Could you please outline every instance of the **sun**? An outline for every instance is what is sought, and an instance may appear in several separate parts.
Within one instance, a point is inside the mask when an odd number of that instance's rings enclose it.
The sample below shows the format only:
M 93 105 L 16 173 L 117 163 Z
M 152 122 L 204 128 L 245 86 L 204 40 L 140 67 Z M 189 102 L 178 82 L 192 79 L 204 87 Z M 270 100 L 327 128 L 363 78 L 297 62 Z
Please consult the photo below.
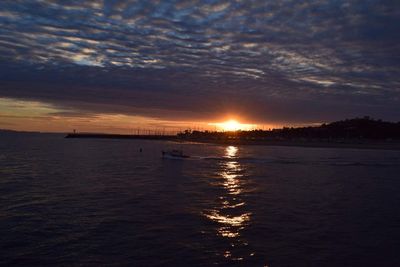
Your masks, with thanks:
M 216 123 L 212 123 L 208 125 L 213 125 L 219 128 L 220 130 L 225 131 L 232 131 L 245 130 L 249 130 L 253 129 L 255 125 L 251 124 L 243 124 L 234 119 L 230 119 L 230 120 L 224 122 Z
M 225 131 L 236 131 L 241 129 L 241 124 L 237 121 L 232 119 L 225 122 L 221 123 L 221 128 Z

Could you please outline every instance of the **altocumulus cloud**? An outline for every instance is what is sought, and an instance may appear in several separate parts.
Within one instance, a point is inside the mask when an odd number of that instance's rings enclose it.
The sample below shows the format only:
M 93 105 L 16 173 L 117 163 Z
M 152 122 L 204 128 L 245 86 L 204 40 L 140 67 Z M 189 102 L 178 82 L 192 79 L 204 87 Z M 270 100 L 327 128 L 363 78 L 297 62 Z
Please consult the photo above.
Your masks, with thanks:
M 263 1 L 202 1 L 105 1 L 2 0 L 0 4 L 0 97 L 41 101 L 83 114 L 106 113 L 139 115 L 165 119 L 206 120 L 225 113 L 236 113 L 256 121 L 319 121 L 366 114 L 396 121 L 400 116 L 400 35 L 398 29 L 400 22 L 400 9 L 398 1 Z

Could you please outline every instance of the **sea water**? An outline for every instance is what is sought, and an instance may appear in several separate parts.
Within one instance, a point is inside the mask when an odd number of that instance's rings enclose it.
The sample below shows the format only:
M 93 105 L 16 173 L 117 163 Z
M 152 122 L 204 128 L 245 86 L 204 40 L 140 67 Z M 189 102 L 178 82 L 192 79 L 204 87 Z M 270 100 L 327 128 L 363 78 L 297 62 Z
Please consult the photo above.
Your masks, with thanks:
M 0 133 L 0 265 L 9 266 L 271 266 L 400 266 L 400 151 L 258 146 L 238 146 L 135 140 L 63 139 L 63 135 Z M 166 149 L 181 149 L 190 159 L 163 159 L 160 152 Z

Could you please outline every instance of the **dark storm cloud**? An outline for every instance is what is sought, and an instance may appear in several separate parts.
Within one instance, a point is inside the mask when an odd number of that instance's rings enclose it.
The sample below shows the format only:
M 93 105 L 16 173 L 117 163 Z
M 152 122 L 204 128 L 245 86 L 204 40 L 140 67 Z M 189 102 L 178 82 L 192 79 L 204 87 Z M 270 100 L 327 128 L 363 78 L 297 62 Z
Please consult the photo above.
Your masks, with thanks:
M 397 120 L 400 116 L 400 72 L 399 43 L 400 7 L 396 1 L 200 1 L 19 1 L 14 0 L 0 2 L 0 96 L 46 101 L 67 108 L 89 113 L 108 112 L 145 115 L 154 117 L 186 119 L 207 119 L 222 114 L 236 112 L 257 120 L 312 121 L 367 114 L 378 117 Z

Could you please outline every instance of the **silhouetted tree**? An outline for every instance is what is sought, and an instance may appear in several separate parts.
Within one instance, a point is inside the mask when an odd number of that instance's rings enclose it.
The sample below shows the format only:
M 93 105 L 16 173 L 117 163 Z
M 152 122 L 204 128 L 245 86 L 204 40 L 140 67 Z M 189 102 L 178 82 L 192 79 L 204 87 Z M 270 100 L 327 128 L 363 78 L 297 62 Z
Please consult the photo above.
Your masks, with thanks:
M 207 131 L 194 131 L 186 130 L 183 132 L 178 134 L 179 137 L 185 139 L 215 139 L 219 140 L 228 139 L 254 139 L 258 140 L 269 139 L 284 140 L 297 139 L 325 139 L 329 140 L 348 139 L 374 139 L 378 140 L 389 139 L 400 139 L 400 122 L 395 123 L 391 122 L 387 122 L 380 120 L 375 120 L 368 116 L 360 118 L 347 119 L 326 124 L 325 122 L 319 126 L 311 127 L 312 126 L 295 128 L 291 127 L 284 127 L 280 129 L 276 129 L 262 130 L 260 129 L 248 131 L 215 132 Z

